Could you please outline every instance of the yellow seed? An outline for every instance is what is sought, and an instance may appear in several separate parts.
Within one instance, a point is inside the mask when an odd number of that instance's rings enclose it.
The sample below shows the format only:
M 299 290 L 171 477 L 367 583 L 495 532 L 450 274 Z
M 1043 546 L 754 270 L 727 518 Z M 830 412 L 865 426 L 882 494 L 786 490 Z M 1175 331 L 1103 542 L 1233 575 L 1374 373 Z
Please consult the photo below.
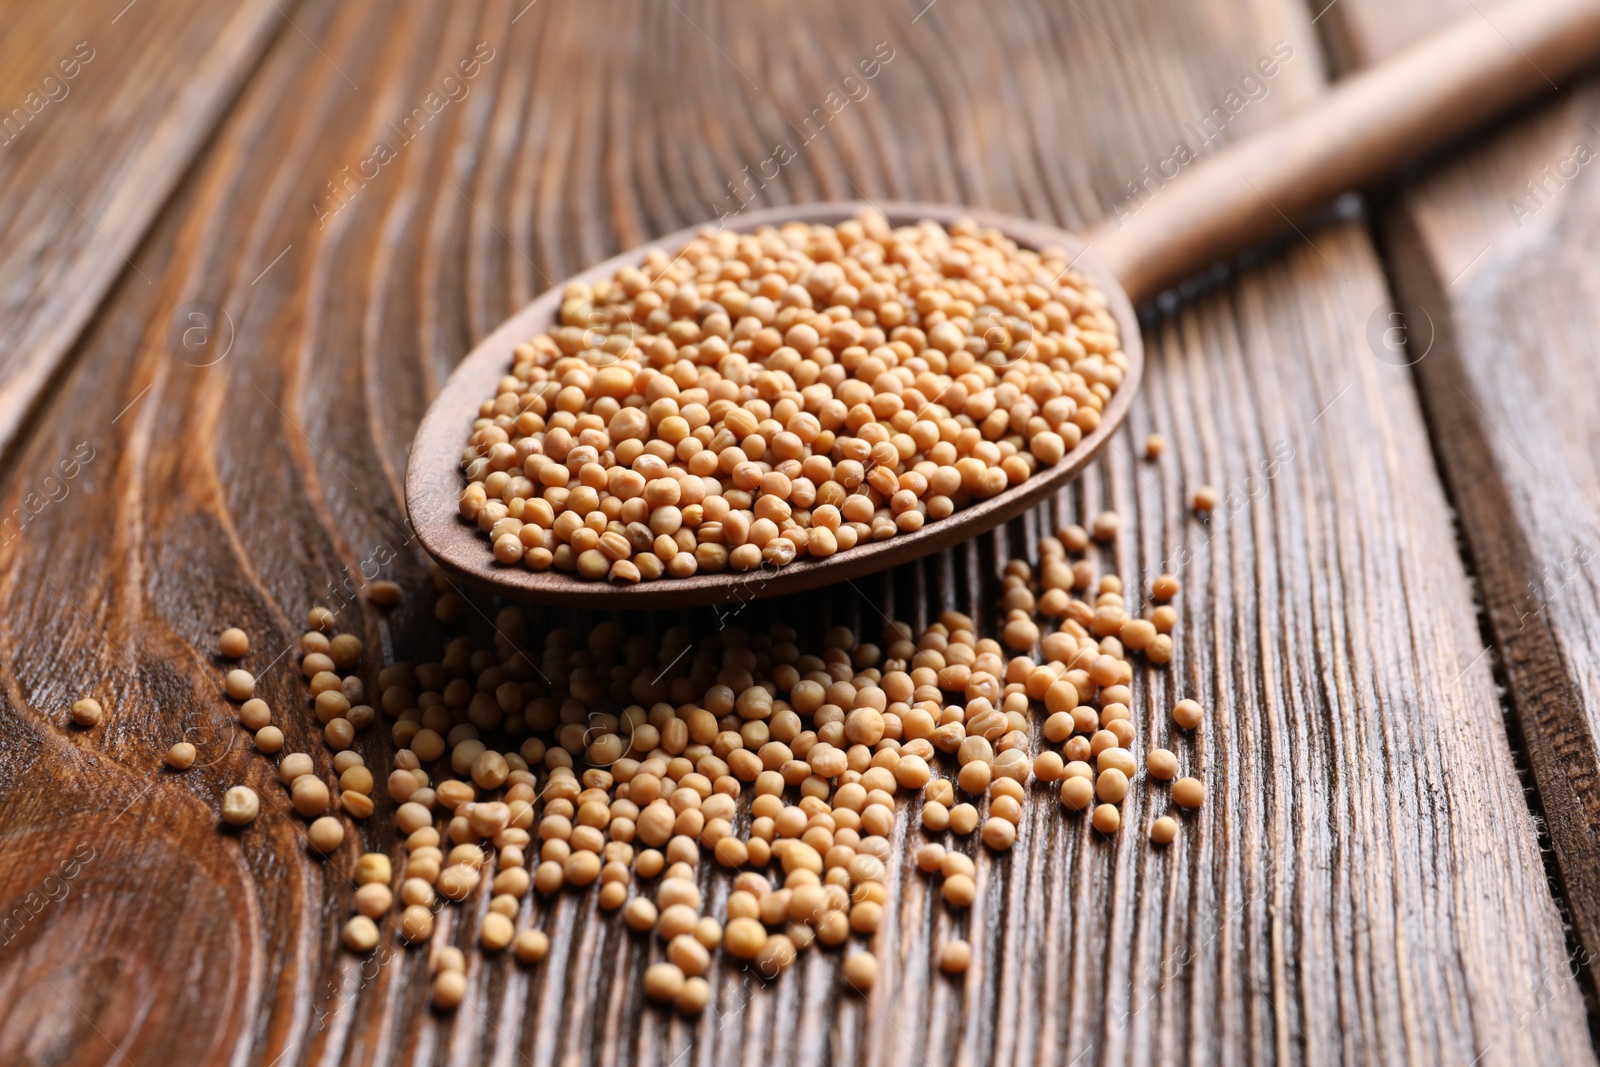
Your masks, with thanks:
M 517 934 L 513 947 L 513 954 L 522 963 L 536 963 L 544 959 L 550 946 L 548 937 L 542 930 L 528 929 Z
M 165 761 L 168 766 L 175 770 L 187 770 L 194 764 L 197 755 L 195 746 L 188 742 L 178 742 L 169 749 Z
M 466 976 L 459 970 L 442 970 L 435 975 L 432 990 L 432 1003 L 436 1008 L 446 1011 L 455 1010 L 465 998 L 467 987 Z
M 877 979 L 879 967 L 876 957 L 871 952 L 857 952 L 847 957 L 844 963 L 842 972 L 844 981 L 849 987 L 863 994 L 870 993 Z
M 1183 777 L 1174 782 L 1172 788 L 1172 800 L 1177 806 L 1188 809 L 1196 809 L 1201 807 L 1204 797 L 1203 787 L 1197 779 L 1190 777 Z
M 945 943 L 941 948 L 939 958 L 939 967 L 944 973 L 953 975 L 964 973 L 971 964 L 971 949 L 968 942 L 958 939 L 954 939 Z
M 255 682 L 254 676 L 248 672 L 241 669 L 234 669 L 227 672 L 224 682 L 226 692 L 229 698 L 242 702 L 250 699 L 254 696 Z
M 486 950 L 498 952 L 510 945 L 515 935 L 514 925 L 510 919 L 497 911 L 490 910 L 483 918 L 480 931 L 480 942 Z
M 375 948 L 379 940 L 379 931 L 373 919 L 365 915 L 355 915 L 345 924 L 342 934 L 342 940 L 345 946 L 355 952 L 367 952 Z
M 308 829 L 307 836 L 313 848 L 319 852 L 326 854 L 333 852 L 342 844 L 344 837 L 344 826 L 338 819 L 330 816 L 323 816 L 314 820 Z
M 222 817 L 225 823 L 235 826 L 243 826 L 253 822 L 259 812 L 259 797 L 252 788 L 240 785 L 229 788 L 225 793 L 222 802 Z
M 85 698 L 77 701 L 71 706 L 71 718 L 76 725 L 86 728 L 94 727 L 102 721 L 103 713 L 103 708 L 97 700 L 90 698 Z
M 231 627 L 222 631 L 219 637 L 219 652 L 225 657 L 231 659 L 239 659 L 248 653 L 250 646 L 248 635 L 242 629 Z
M 1170 816 L 1161 816 L 1152 823 L 1150 834 L 1150 838 L 1153 843 L 1160 845 L 1170 844 L 1175 838 L 1177 831 L 1177 822 Z

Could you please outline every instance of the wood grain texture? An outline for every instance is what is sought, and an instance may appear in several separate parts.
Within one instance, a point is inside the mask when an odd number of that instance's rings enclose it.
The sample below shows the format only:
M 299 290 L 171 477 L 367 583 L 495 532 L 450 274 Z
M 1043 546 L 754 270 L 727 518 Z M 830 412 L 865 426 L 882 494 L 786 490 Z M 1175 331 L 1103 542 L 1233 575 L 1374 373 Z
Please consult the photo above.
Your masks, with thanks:
M 72 0 L 62 3 L 5 5 L 5 33 L 0 36 L 0 200 L 9 209 L 0 236 L 0 320 L 5 323 L 7 344 L 0 356 L 0 454 L 10 445 L 25 415 L 113 283 L 130 273 L 140 284 L 153 285 L 131 262 L 140 240 L 283 17 L 268 0 L 217 6 L 186 0 Z
M 1310 15 L 1293 3 L 1136 3 L 871 5 L 554 4 L 299 6 L 136 257 L 153 286 L 123 279 L 40 404 L 0 486 L 7 509 L 85 441 L 94 455 L 0 556 L 0 826 L 9 843 L 0 907 L 9 916 L 36 886 L 47 901 L 0 950 L 0 1058 L 19 1063 L 583 1064 L 1595 1063 L 1505 730 L 1411 378 L 1367 356 L 1363 329 L 1387 290 L 1364 230 L 1336 223 L 1147 322 L 1147 379 L 1124 440 L 1049 509 L 880 579 L 755 608 L 803 625 L 927 618 L 949 604 L 991 615 L 993 574 L 1057 523 L 1114 506 L 1126 519 L 1113 563 L 1131 583 L 1171 569 L 1185 582 L 1174 663 L 1135 684 L 1142 746 L 1168 740 L 1208 780 L 1210 800 L 1165 853 L 1143 841 L 1163 799 L 1140 785 L 1116 842 L 1098 840 L 1041 794 L 1011 856 L 979 856 L 979 905 L 970 921 L 947 913 L 923 878 L 899 866 L 879 947 L 884 980 L 870 1003 L 838 993 L 838 955 L 815 952 L 769 988 L 719 963 L 713 1012 L 694 1024 L 643 1005 L 639 979 L 660 947 L 630 938 L 584 894 L 528 903 L 522 916 L 557 935 L 540 968 L 473 956 L 468 1003 L 452 1018 L 427 1011 L 422 956 L 389 943 L 367 963 L 336 948 L 355 841 L 327 864 L 309 856 L 264 760 L 233 727 L 210 650 L 220 627 L 240 624 L 291 747 L 327 758 L 283 650 L 312 602 L 334 604 L 374 653 L 419 654 L 435 639 L 421 561 L 407 537 L 400 489 L 410 432 L 454 361 L 536 291 L 591 262 L 729 207 L 727 187 L 786 141 L 798 149 L 759 202 L 907 198 L 962 202 L 1078 227 L 1101 216 L 1280 39 L 1296 56 L 1221 135 L 1229 138 L 1321 91 Z M 496 57 L 334 213 L 325 183 L 354 167 L 481 41 Z M 226 308 L 236 328 L 227 357 L 201 370 L 173 355 L 165 323 L 190 300 Z M 339 602 L 345 574 L 386 552 L 411 596 L 388 616 Z M 803 119 L 883 40 L 895 57 L 804 146 Z M 260 789 L 269 811 L 243 835 L 217 829 L 219 794 L 240 780 Z M 958 931 L 973 940 L 979 964 L 959 983 L 936 975 L 930 954 Z M 1183 694 L 1215 709 L 1195 739 L 1172 739 L 1165 710 Z M 66 727 L 69 702 L 88 692 L 107 704 L 107 722 L 89 733 Z M 1205 481 L 1240 500 L 1201 524 L 1184 502 Z M 204 766 L 174 776 L 159 759 L 185 732 L 199 740 Z M 486 899 L 451 911 L 435 937 L 467 945 Z M 1172 444 L 1161 464 L 1134 462 L 1132 443 L 1158 429 Z M 395 849 L 388 804 L 358 834 L 365 846 Z M 388 744 L 374 729 L 358 743 L 375 764 Z M 921 839 L 904 811 L 897 840 Z
M 1409 331 L 1408 346 L 1389 357 L 1414 368 L 1452 499 L 1458 510 L 1487 616 L 1485 644 L 1508 688 L 1510 703 L 1542 805 L 1579 944 L 1573 967 L 1600 974 L 1600 687 L 1595 620 L 1600 611 L 1600 468 L 1595 461 L 1600 402 L 1587 386 L 1600 353 L 1591 235 L 1600 216 L 1600 184 L 1590 172 L 1600 153 L 1600 94 L 1592 76 L 1493 136 L 1457 153 L 1417 183 L 1397 193 L 1381 217 L 1397 301 Z M 1363 62 L 1385 54 L 1392 31 L 1387 8 L 1362 1 L 1340 12 L 1337 20 Z M 1450 3 L 1417 4 L 1435 18 L 1449 17 Z

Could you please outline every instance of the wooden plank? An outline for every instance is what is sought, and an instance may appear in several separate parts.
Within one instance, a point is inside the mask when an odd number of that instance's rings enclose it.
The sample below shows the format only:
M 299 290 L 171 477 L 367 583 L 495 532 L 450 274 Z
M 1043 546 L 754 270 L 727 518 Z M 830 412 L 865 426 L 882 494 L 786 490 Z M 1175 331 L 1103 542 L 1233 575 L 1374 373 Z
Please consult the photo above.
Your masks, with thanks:
M 1060 522 L 1114 506 L 1126 519 L 1113 564 L 1132 583 L 1174 569 L 1186 584 L 1174 663 L 1136 683 L 1141 744 L 1168 742 L 1207 779 L 1212 800 L 1165 853 L 1144 843 L 1163 798 L 1140 785 L 1116 842 L 1095 838 L 1040 791 L 1012 855 L 978 857 L 982 902 L 971 920 L 947 912 L 926 880 L 899 866 L 879 947 L 884 980 L 870 1003 L 838 992 L 838 955 L 816 952 L 767 989 L 719 963 L 714 1010 L 696 1024 L 643 1005 L 638 982 L 660 947 L 631 939 L 584 894 L 527 904 L 525 918 L 560 934 L 538 969 L 472 954 L 469 1001 L 452 1017 L 428 1012 L 421 954 L 394 947 L 367 964 L 337 949 L 353 844 L 328 865 L 308 856 L 292 820 L 274 809 L 239 837 L 216 830 L 217 797 L 241 780 L 276 798 L 271 766 L 234 731 L 210 649 L 221 625 L 244 625 L 267 661 L 295 638 L 303 612 L 383 545 L 411 596 L 393 615 L 343 610 L 371 648 L 415 655 L 437 640 L 420 560 L 407 549 L 398 487 L 411 427 L 451 362 L 536 290 L 608 252 L 726 208 L 728 188 L 783 140 L 798 147 L 760 203 L 844 196 L 941 198 L 1079 225 L 1105 214 L 1281 40 L 1295 55 L 1219 133 L 1231 138 L 1317 92 L 1323 80 L 1308 15 L 1289 0 L 1251 5 L 1126 3 L 986 7 L 945 0 L 933 7 L 767 6 L 551 4 L 307 5 L 276 43 L 135 261 L 157 284 L 121 286 L 40 408 L 0 488 L 6 508 L 84 441 L 95 455 L 0 557 L 0 829 L 10 846 L 0 880 L 5 914 L 42 885 L 50 902 L 0 952 L 0 1060 L 321 1063 L 814 1063 L 1595 1062 L 1499 710 L 1421 416 L 1409 379 L 1365 355 L 1363 331 L 1384 279 L 1362 228 L 1338 222 L 1149 321 L 1147 383 L 1126 439 L 1050 511 L 867 584 L 751 611 L 876 627 L 878 611 L 919 622 L 954 604 L 992 617 L 994 571 Z M 331 202 L 325 184 L 355 165 L 480 41 L 496 49 L 465 96 L 440 110 L 374 177 Z M 228 356 L 204 369 L 174 357 L 164 323 L 178 301 L 211 301 L 235 324 Z M 290 742 L 327 760 L 286 660 L 258 673 Z M 895 58 L 807 144 L 797 127 L 881 41 Z M 961 983 L 937 975 L 930 954 L 957 932 L 973 939 L 979 962 Z M 1172 738 L 1165 710 L 1182 694 L 1215 708 L 1195 739 Z M 161 753 L 191 728 L 208 756 L 184 776 L 160 771 Z M 484 899 L 447 913 L 438 937 L 469 947 Z M 100 695 L 108 722 L 90 733 L 64 726 L 72 698 Z M 1184 502 L 1205 481 L 1236 501 L 1202 524 Z M 359 833 L 366 847 L 394 848 L 388 803 Z M 1157 429 L 1172 443 L 1159 465 L 1133 461 L 1134 443 Z M 389 748 L 377 729 L 359 741 L 374 766 Z M 711 907 L 725 899 L 725 878 L 706 874 Z M 905 811 L 896 841 L 922 839 Z
M 284 27 L 286 16 L 268 0 L 232 5 L 209 5 L 188 0 L 72 0 L 66 3 L 11 5 L 0 41 L 0 200 L 8 209 L 0 240 L 0 320 L 8 342 L 0 358 L 0 455 L 10 445 L 28 410 L 114 282 L 121 278 L 149 287 L 155 285 L 132 261 L 141 239 L 273 32 Z
M 1600 476 L 1594 458 L 1600 403 L 1586 386 L 1599 352 L 1587 233 L 1600 212 L 1589 164 L 1600 158 L 1600 129 L 1594 125 L 1600 93 L 1592 78 L 1541 105 L 1495 135 L 1459 151 L 1394 197 L 1381 219 L 1399 307 L 1410 330 L 1409 348 L 1386 356 L 1395 362 L 1412 364 L 1483 600 L 1493 661 L 1507 686 L 1514 722 L 1527 755 L 1579 943 L 1572 965 L 1595 975 L 1600 953 L 1600 678 L 1593 624 L 1600 602 L 1593 561 L 1600 555 Z M 1403 24 L 1395 25 L 1392 6 L 1357 0 L 1329 17 L 1352 43 L 1352 59 L 1372 62 L 1433 20 L 1453 16 L 1457 3 L 1413 4 Z

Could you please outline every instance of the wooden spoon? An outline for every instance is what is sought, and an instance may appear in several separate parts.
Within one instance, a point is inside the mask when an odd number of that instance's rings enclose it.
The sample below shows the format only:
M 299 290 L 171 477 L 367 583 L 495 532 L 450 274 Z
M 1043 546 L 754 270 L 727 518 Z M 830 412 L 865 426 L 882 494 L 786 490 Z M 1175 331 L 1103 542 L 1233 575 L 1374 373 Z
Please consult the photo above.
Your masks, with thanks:
M 1546 89 L 1600 54 L 1600 0 L 1518 0 L 1475 10 L 1380 65 L 1349 77 L 1293 116 L 1190 165 L 1119 220 L 1107 220 L 1080 236 L 1041 223 L 957 207 L 927 204 L 843 202 L 745 212 L 731 223 L 739 232 L 788 221 L 835 223 L 875 206 L 896 226 L 928 218 L 947 224 L 965 216 L 997 228 L 1027 248 L 1060 247 L 1107 295 L 1131 365 L 1096 429 L 1058 463 L 997 496 L 889 540 L 863 544 L 823 560 L 803 559 L 777 570 L 705 574 L 622 587 L 495 563 L 486 537 L 458 516 L 461 453 L 480 406 L 511 367 L 513 347 L 553 325 L 562 287 L 556 286 L 501 325 L 461 362 L 429 409 L 413 442 L 406 487 L 408 513 L 423 546 L 453 575 L 511 598 L 588 607 L 627 609 L 744 601 L 822 586 L 887 568 L 974 536 L 1027 510 L 1074 479 L 1122 424 L 1140 382 L 1144 357 L 1134 307 L 1180 279 L 1286 230 L 1291 222 Z M 574 276 L 592 283 L 640 261 L 651 248 L 674 252 L 698 232 L 697 226 L 641 246 Z

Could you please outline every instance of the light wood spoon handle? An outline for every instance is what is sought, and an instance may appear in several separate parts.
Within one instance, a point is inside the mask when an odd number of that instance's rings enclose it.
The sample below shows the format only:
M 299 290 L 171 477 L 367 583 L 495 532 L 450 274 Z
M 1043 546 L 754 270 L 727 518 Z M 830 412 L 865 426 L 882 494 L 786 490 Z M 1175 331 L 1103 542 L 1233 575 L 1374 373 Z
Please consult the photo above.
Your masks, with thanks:
M 1085 234 L 1086 241 L 1119 279 L 1136 306 L 1186 277 L 1276 235 L 1341 194 L 1370 183 L 1569 76 L 1600 53 L 1600 0 L 1525 0 L 1489 5 L 1468 0 L 1475 8 L 1441 30 L 1374 67 L 1345 78 L 1303 111 L 1187 166 L 1162 187 L 1150 181 L 1141 196 Z

